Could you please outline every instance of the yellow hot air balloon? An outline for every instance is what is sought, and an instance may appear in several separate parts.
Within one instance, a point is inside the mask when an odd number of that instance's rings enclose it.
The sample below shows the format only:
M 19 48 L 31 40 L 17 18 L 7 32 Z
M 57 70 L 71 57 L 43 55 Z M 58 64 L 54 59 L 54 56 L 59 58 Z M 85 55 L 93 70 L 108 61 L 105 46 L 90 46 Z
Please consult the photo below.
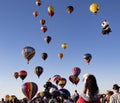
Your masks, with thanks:
M 48 6 L 48 12 L 54 12 L 54 7 L 52 6 Z
M 89 8 L 91 12 L 96 14 L 99 10 L 99 5 L 96 3 L 92 3 L 94 4 L 91 4 Z
M 64 49 L 68 48 L 67 47 L 67 43 L 64 43 L 60 46 Z

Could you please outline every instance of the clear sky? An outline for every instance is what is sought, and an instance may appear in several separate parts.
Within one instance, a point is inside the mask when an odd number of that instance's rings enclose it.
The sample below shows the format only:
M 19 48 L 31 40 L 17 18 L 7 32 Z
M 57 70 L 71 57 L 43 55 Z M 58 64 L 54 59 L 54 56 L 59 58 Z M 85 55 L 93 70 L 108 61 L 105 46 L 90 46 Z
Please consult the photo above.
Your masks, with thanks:
M 83 86 L 82 78 L 85 73 L 91 73 L 95 75 L 97 79 L 98 85 L 101 93 L 106 92 L 106 90 L 111 90 L 114 83 L 119 84 L 120 80 L 119 76 L 120 72 L 120 64 L 119 60 L 120 56 L 120 28 L 119 24 L 120 20 L 120 14 L 119 12 L 120 8 L 119 3 L 120 5 L 120 0 L 42 0 L 42 5 L 38 7 L 35 3 L 36 0 L 0 0 L 0 97 L 3 97 L 8 94 L 11 95 L 15 95 L 19 98 L 26 97 L 22 93 L 20 89 L 22 84 L 26 82 L 31 81 L 37 83 L 39 89 L 38 92 L 43 91 L 43 85 L 50 77 L 52 78 L 56 73 L 67 79 L 67 83 L 64 88 L 67 88 L 72 94 L 76 88 L 80 94 Z M 35 48 L 36 52 L 35 56 L 31 59 L 29 64 L 26 63 L 25 59 L 22 54 L 22 48 L 26 46 L 30 46 Z M 77 86 L 72 84 L 68 79 L 72 72 L 72 68 L 77 66 L 81 68 L 81 72 L 79 76 L 80 80 Z M 112 31 L 109 35 L 102 35 L 102 29 L 101 24 L 105 19 L 109 22 L 111 27 Z M 15 71 L 16 72 L 22 70 L 26 70 L 28 74 L 24 81 L 19 78 L 16 80 L 13 75 Z M 96 3 L 100 5 L 100 9 L 96 15 L 90 12 L 89 7 L 92 3 Z M 34 72 L 34 67 L 41 66 L 44 68 L 44 72 L 42 74 L 39 79 L 37 77 Z M 41 25 L 39 22 L 40 19 L 46 19 L 46 25 L 48 28 L 47 32 L 43 33 L 40 29 Z M 85 53 L 92 53 L 92 59 L 89 66 L 83 59 Z M 53 6 L 55 10 L 54 16 L 50 17 L 47 11 L 48 6 Z M 69 15 L 66 11 L 66 7 L 70 5 L 74 7 L 74 11 Z M 44 37 L 48 35 L 52 37 L 52 41 L 48 44 L 44 41 Z M 41 53 L 44 52 L 48 53 L 48 58 L 44 61 L 41 57 Z M 64 50 L 60 45 L 64 42 L 68 44 L 68 48 Z M 61 61 L 56 55 L 61 51 L 64 55 Z M 40 14 L 36 17 L 33 16 L 33 12 L 37 10 Z

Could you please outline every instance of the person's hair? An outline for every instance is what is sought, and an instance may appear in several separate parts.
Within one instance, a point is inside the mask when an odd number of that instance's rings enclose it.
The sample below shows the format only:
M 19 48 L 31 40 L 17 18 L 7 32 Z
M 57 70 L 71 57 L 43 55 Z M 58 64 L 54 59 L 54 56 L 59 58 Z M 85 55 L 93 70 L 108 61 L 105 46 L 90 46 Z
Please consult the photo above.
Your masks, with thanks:
M 85 87 L 87 91 L 88 90 L 89 95 L 92 96 L 93 96 L 99 93 L 99 89 L 97 83 L 95 76 L 91 74 L 92 75 L 89 75 L 86 81 Z

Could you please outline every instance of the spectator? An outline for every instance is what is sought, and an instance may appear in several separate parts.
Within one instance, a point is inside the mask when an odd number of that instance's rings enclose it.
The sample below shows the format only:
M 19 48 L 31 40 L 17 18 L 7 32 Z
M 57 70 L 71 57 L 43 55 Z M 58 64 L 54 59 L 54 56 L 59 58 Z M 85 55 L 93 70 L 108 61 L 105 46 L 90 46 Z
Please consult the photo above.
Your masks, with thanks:
M 99 91 L 99 90 L 96 79 L 94 75 L 91 74 L 89 75 L 88 76 L 86 79 L 85 85 L 83 91 L 83 92 L 80 96 L 76 103 L 100 103 L 100 99 L 98 95 Z
M 110 96 L 110 103 L 120 103 L 120 94 L 119 89 L 120 87 L 116 84 L 113 85 L 113 90 L 114 94 Z

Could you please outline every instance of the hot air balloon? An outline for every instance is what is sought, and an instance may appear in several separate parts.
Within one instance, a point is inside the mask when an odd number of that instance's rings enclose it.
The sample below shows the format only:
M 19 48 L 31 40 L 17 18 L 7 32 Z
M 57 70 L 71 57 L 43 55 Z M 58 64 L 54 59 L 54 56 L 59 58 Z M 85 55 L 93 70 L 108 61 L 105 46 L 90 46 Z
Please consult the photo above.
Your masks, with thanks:
M 47 30 L 47 26 L 42 26 L 41 29 L 41 30 L 44 34 Z
M 97 13 L 99 10 L 99 5 L 96 3 L 92 3 L 94 4 L 91 4 L 89 8 L 91 12 L 97 14 Z
M 34 11 L 33 14 L 34 17 L 37 17 L 39 15 L 38 11 Z
M 61 47 L 64 49 L 68 48 L 67 47 L 67 43 L 63 43 L 62 45 L 61 43 Z
M 61 77 L 60 75 L 54 75 L 52 78 L 53 82 L 57 84 L 58 84 Z
M 49 16 L 54 16 L 54 7 L 52 6 L 48 6 L 48 12 Z
M 73 76 L 79 77 L 77 76 L 81 73 L 81 69 L 79 67 L 76 67 L 72 68 L 72 75 L 75 75 Z
M 22 80 L 22 81 L 26 78 L 27 74 L 28 73 L 24 70 L 20 70 L 22 71 L 19 71 L 19 76 Z
M 43 72 L 43 67 L 39 66 L 37 66 L 34 68 L 34 72 L 38 77 L 38 79 Z
M 84 58 L 85 62 L 87 62 L 89 64 L 92 58 L 92 55 L 90 53 L 86 53 L 85 55 L 84 53 Z
M 42 53 L 41 56 L 43 60 L 46 60 L 48 56 L 48 54 L 46 53 Z
M 68 6 L 66 9 L 66 10 L 68 13 L 72 13 L 74 9 L 73 6 Z
M 61 59 L 63 58 L 63 53 L 58 53 L 58 58 Z
M 44 25 L 46 23 L 45 19 L 41 19 L 40 22 L 41 25 Z
M 22 54 L 26 60 L 29 65 L 29 61 L 34 57 L 35 53 L 35 49 L 33 47 L 27 46 L 22 49 Z
M 30 100 L 35 96 L 38 90 L 38 87 L 36 83 L 32 82 L 27 82 L 23 84 L 21 88 L 23 94 Z
M 74 85 L 75 81 L 75 80 L 77 77 L 73 75 L 71 75 L 70 74 L 69 79 Z
M 61 88 L 65 88 L 64 87 L 66 84 L 67 80 L 65 78 L 61 77 L 58 83 L 58 84 Z
M 102 27 L 102 34 L 105 35 L 109 34 L 111 31 L 111 29 L 108 21 L 106 20 L 104 20 L 101 25 Z
M 77 85 L 79 83 L 80 79 L 78 76 L 75 80 L 74 84 Z
M 39 6 L 41 5 L 41 0 L 36 0 L 36 5 Z
M 47 36 L 43 39 L 49 44 L 52 38 L 49 36 Z
M 17 72 L 16 73 L 15 71 L 14 76 L 16 79 L 19 77 L 19 73 Z

